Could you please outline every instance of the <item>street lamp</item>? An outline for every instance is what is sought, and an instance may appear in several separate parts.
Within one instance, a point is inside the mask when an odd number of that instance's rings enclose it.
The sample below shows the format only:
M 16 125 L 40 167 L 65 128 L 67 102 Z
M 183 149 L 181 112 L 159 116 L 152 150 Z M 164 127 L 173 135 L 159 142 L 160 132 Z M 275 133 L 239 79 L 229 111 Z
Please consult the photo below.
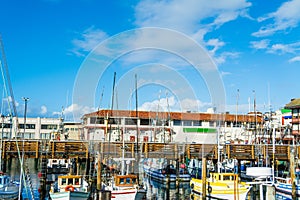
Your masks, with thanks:
M 24 139 L 26 128 L 26 121 L 27 107 L 27 103 L 29 99 L 30 98 L 25 97 L 21 98 L 23 99 L 25 103 L 24 107 L 25 105 L 24 112 L 24 128 L 22 138 Z

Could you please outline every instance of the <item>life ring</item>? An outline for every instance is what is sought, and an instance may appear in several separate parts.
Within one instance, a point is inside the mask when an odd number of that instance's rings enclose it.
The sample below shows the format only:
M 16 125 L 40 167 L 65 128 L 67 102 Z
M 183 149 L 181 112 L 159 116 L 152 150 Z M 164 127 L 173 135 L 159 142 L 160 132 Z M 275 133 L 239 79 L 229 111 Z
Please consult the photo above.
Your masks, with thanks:
M 291 179 L 288 179 L 287 182 L 288 184 L 292 184 L 292 183 Z
M 67 192 L 68 191 L 74 192 L 75 188 L 71 185 L 69 185 L 65 187 L 65 191 Z

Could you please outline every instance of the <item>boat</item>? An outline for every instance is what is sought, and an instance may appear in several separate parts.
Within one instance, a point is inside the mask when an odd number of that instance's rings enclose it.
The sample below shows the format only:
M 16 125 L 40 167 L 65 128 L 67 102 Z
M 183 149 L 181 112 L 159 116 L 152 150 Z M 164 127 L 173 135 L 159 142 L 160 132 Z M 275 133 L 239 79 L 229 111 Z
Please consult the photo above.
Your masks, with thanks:
M 8 199 L 12 200 L 13 199 L 18 199 L 19 193 L 19 189 L 18 185 L 12 184 L 10 181 L 10 177 L 6 174 L 2 172 L 0 174 L 0 199 L 4 199 L 2 200 Z
M 79 175 L 60 175 L 62 176 L 58 176 L 58 179 L 56 183 L 57 185 L 56 187 L 53 183 L 51 186 L 50 192 L 49 193 L 52 200 L 86 200 L 89 198 L 90 194 L 87 189 L 88 188 L 88 184 L 83 178 L 83 176 Z
M 145 160 L 143 165 L 143 169 L 146 175 L 150 177 L 152 179 L 161 182 L 165 183 L 166 182 L 174 182 L 178 181 L 183 182 L 188 182 L 191 180 L 191 176 L 185 168 L 185 165 L 182 165 L 178 170 L 173 166 L 175 165 L 171 164 L 165 165 L 165 167 L 162 167 L 162 163 L 160 164 L 154 163 L 158 161 L 152 160 Z
M 118 200 L 122 200 L 124 199 L 129 200 L 133 200 L 137 198 L 140 199 L 145 199 L 146 193 L 146 191 L 138 187 L 138 176 L 135 174 L 127 174 L 125 175 L 115 175 L 109 183 L 108 185 L 104 185 L 104 189 L 107 190 L 111 191 L 111 199 Z
M 287 198 L 291 198 L 292 196 L 292 181 L 290 177 L 284 178 L 279 177 L 275 177 L 275 182 L 274 186 L 275 186 L 276 193 L 280 193 L 281 195 L 286 197 Z M 295 185 L 296 197 L 299 198 L 300 198 L 300 184 L 296 183 Z
M 52 174 L 68 174 L 70 169 L 71 163 L 71 159 L 48 159 L 47 162 L 47 173 Z
M 235 197 L 240 200 L 245 200 L 251 188 L 251 186 L 244 182 L 240 182 L 239 179 L 238 174 L 230 173 L 219 173 L 215 172 L 217 173 L 210 173 L 210 176 L 206 178 L 207 193 L 207 197 L 215 198 L 220 199 L 235 199 Z M 201 199 L 202 197 L 202 179 L 192 178 L 190 182 L 191 192 L 191 199 Z

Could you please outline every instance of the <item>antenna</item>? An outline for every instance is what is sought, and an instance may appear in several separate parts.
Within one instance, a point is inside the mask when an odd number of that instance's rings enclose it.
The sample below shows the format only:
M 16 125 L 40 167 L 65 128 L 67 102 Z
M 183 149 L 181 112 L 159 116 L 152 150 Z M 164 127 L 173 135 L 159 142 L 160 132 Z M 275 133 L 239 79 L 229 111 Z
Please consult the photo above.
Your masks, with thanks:
M 237 89 L 236 103 L 236 126 L 237 128 L 238 114 L 238 108 L 239 94 L 239 89 Z

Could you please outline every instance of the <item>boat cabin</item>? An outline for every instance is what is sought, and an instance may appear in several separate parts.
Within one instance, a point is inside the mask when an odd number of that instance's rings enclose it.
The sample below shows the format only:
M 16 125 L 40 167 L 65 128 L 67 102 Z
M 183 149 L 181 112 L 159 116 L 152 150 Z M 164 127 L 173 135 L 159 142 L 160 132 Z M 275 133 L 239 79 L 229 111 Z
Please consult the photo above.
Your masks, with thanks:
M 0 188 L 6 187 L 9 183 L 10 181 L 10 177 L 2 172 L 0 172 Z
M 129 175 L 116 175 L 115 178 L 115 185 L 121 187 L 131 187 L 137 184 L 137 175 L 131 174 L 127 174 Z
M 81 190 L 82 192 L 83 184 L 83 177 L 80 175 L 60 175 L 62 176 L 58 176 L 58 186 L 59 190 L 66 190 L 71 187 L 72 190 Z
M 214 182 L 223 181 L 238 181 L 239 179 L 238 180 L 238 175 L 233 173 L 210 173 L 211 180 Z

